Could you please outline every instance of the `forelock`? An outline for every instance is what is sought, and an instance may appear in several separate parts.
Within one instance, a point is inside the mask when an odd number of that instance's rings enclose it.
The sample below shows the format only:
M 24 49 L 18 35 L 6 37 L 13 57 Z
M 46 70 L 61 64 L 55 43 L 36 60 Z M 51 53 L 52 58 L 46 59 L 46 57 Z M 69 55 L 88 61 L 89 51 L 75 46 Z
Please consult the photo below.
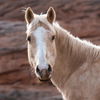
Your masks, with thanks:
M 46 16 L 46 14 L 42 15 L 43 14 L 39 15 L 35 15 L 35 17 L 33 21 L 28 25 L 27 26 L 27 31 L 25 32 L 29 33 L 29 31 L 36 29 L 38 27 L 43 26 L 43 27 L 52 31 L 55 32 L 53 25 L 54 24 L 50 24 L 47 19 Z

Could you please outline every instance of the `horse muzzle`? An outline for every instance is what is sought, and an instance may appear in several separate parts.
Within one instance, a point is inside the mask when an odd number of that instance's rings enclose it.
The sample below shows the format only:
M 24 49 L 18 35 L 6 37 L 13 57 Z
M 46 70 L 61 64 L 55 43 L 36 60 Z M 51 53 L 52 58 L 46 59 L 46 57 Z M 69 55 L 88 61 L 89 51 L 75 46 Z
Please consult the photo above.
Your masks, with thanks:
M 38 75 L 39 80 L 42 81 L 46 81 L 50 80 L 51 76 L 51 73 L 52 71 L 50 66 L 48 66 L 48 69 L 41 69 L 41 71 L 37 65 L 36 72 Z

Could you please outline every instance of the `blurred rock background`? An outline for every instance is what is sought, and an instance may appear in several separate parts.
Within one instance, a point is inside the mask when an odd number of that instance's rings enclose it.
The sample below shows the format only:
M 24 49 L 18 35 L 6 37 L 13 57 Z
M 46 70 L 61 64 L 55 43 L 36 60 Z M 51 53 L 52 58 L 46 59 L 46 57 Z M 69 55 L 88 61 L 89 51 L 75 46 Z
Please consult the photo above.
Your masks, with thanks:
M 30 67 L 28 63 L 26 45 L 26 37 L 25 30 L 26 30 L 24 18 L 24 14 L 23 10 L 25 10 L 28 6 L 32 7 L 33 11 L 38 14 L 42 13 L 46 13 L 47 9 L 51 6 L 55 8 L 57 15 L 57 20 L 60 24 L 74 35 L 80 37 L 80 38 L 89 40 L 98 45 L 100 45 L 100 0 L 0 0 L 0 100 L 62 100 L 60 95 L 50 82 L 44 83 L 39 82 L 36 78 L 34 74 L 31 74 Z

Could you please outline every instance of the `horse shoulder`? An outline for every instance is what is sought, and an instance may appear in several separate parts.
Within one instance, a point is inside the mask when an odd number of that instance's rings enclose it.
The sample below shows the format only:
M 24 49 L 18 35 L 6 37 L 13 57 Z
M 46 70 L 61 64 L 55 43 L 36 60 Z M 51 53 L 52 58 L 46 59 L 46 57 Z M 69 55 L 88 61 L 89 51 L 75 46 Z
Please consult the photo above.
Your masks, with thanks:
M 64 90 L 64 96 L 67 98 L 69 98 L 69 100 L 100 100 L 100 94 L 99 96 L 100 92 L 100 60 L 99 60 L 93 64 L 91 64 L 91 65 L 87 63 L 83 64 L 80 68 L 73 73 L 69 79 L 70 80 L 67 80 Z

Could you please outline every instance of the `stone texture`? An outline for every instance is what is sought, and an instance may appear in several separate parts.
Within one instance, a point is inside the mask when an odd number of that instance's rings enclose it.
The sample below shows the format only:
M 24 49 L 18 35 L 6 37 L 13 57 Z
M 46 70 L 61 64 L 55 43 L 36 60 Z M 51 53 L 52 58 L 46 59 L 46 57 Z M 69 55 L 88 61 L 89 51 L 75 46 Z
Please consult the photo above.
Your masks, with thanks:
M 1 91 L 0 96 L 0 100 L 62 100 L 62 97 L 57 94 L 58 93 L 52 92 L 49 90 L 42 90 L 42 91 L 41 93 L 41 89 L 31 89 L 33 90 L 27 89 L 14 89 L 10 88 L 9 92 L 7 91 Z
M 42 3 L 41 0 L 20 0 L 20 2 L 17 0 L 7 0 L 7 2 L 4 0 L 0 0 L 0 19 L 7 20 L 24 20 L 24 14 L 23 10 L 29 6 L 31 6 L 32 7 L 34 12 L 39 14 L 39 13 L 43 12 L 44 13 L 47 11 L 48 7 L 53 6 L 55 9 L 57 13 L 57 19 L 63 23 L 65 28 L 66 28 L 70 31 L 77 36 L 84 37 L 90 36 L 92 37 L 97 36 L 99 35 L 100 19 L 100 0 L 61 0 L 42 0 Z

